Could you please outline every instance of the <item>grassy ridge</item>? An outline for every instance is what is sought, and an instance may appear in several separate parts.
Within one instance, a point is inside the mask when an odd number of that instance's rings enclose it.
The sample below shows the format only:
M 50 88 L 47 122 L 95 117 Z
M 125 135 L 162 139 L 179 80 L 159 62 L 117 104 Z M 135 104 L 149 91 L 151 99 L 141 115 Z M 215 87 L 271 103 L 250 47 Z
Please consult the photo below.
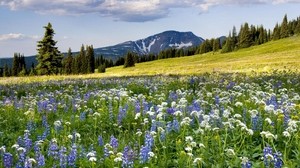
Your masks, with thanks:
M 188 75 L 201 74 L 207 72 L 244 72 L 248 73 L 253 71 L 258 72 L 269 72 L 275 69 L 280 70 L 287 69 L 296 71 L 300 66 L 300 36 L 295 36 L 289 38 L 271 42 L 258 46 L 256 46 L 230 53 L 223 54 L 219 53 L 209 53 L 201 55 L 193 55 L 195 56 L 177 58 L 160 60 L 138 64 L 134 67 L 124 69 L 123 66 L 108 68 L 104 74 L 98 74 L 98 73 L 86 75 L 57 76 L 25 77 L 0 78 L 0 83 L 13 83 L 37 81 L 58 80 L 62 80 L 68 78 L 96 78 L 105 77 L 128 76 L 153 75 L 171 75 L 169 74 L 178 75 Z

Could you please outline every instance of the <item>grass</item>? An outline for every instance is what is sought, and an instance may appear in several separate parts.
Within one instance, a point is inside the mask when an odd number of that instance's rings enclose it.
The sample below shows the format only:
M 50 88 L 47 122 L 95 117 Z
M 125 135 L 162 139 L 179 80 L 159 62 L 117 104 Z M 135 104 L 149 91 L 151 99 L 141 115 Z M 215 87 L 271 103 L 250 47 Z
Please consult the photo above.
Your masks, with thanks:
M 51 80 L 62 80 L 72 78 L 94 78 L 111 77 L 130 76 L 175 75 L 193 75 L 202 74 L 208 72 L 219 72 L 224 73 L 241 72 L 245 73 L 256 72 L 269 72 L 275 70 L 283 70 L 287 69 L 295 71 L 300 67 L 300 35 L 276 41 L 269 42 L 260 46 L 256 46 L 230 53 L 223 54 L 219 53 L 209 53 L 201 55 L 197 55 L 186 57 L 160 60 L 136 64 L 135 67 L 125 69 L 121 66 L 106 69 L 106 73 L 102 74 L 97 73 L 86 75 L 52 76 L 32 77 L 22 77 L 0 78 L 0 84 L 11 83 L 18 83 L 23 82 L 28 83 L 33 81 L 37 82 Z

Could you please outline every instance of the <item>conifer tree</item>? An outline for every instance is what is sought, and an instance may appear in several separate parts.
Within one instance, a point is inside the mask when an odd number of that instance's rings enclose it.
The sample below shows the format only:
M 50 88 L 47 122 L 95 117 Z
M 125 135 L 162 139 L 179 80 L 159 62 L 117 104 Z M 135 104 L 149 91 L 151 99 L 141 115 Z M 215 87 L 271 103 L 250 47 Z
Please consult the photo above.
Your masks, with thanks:
M 285 38 L 289 36 L 289 29 L 288 24 L 287 15 L 285 15 L 282 22 L 280 30 L 280 38 Z
M 17 53 L 14 53 L 13 62 L 12 72 L 12 76 L 17 76 L 19 72 L 18 69 L 20 61 L 19 62 L 19 57 Z
M 214 39 L 213 44 L 213 52 L 217 52 L 220 48 L 220 40 L 221 39 L 218 38 Z
M 58 74 L 62 65 L 62 59 L 63 57 L 57 47 L 55 46 L 57 42 L 53 40 L 54 32 L 51 23 L 48 23 L 48 25 L 44 26 L 45 30 L 44 38 L 40 41 L 38 41 L 37 48 L 38 53 L 37 56 L 38 65 L 37 66 L 37 72 L 39 75 L 43 75 Z
M 3 75 L 4 77 L 8 77 L 11 76 L 10 71 L 10 69 L 6 63 L 4 66 Z
M 135 57 L 133 53 L 129 52 L 128 52 L 125 58 L 124 68 L 131 67 L 135 66 Z
M 87 66 L 87 73 L 94 73 L 95 69 L 95 59 L 93 46 L 87 46 L 86 56 Z
M 67 56 L 64 61 L 64 73 L 68 74 L 72 74 L 72 70 L 73 58 L 71 48 L 69 48 L 68 51 Z
M 248 23 L 246 23 L 242 26 L 241 27 L 239 38 L 239 48 L 246 48 L 251 46 L 252 44 L 252 37 L 250 32 Z
M 278 23 L 277 23 L 274 28 L 273 31 L 273 33 L 272 40 L 276 40 L 280 39 L 280 29 L 281 29 Z

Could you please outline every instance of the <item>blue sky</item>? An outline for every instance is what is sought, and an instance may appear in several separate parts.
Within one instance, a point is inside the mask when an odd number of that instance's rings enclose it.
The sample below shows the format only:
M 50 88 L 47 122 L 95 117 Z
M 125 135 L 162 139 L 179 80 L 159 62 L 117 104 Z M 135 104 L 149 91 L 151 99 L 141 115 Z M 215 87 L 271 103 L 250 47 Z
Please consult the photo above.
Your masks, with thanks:
M 56 33 L 54 39 L 58 41 L 57 45 L 62 52 L 66 52 L 69 47 L 74 51 L 79 51 L 81 44 L 90 45 L 94 45 L 95 48 L 113 45 L 130 40 L 137 40 L 158 33 L 168 30 L 187 31 L 191 31 L 195 34 L 205 39 L 227 35 L 234 25 L 239 29 L 240 25 L 245 22 L 256 25 L 263 25 L 267 28 L 273 28 L 276 23 L 281 23 L 284 14 L 288 14 L 288 19 L 296 19 L 300 14 L 300 0 L 0 0 L 0 57 L 12 57 L 14 52 L 19 52 L 27 56 L 36 54 L 36 47 L 37 41 L 41 39 L 44 33 L 43 27 L 49 22 L 51 22 Z

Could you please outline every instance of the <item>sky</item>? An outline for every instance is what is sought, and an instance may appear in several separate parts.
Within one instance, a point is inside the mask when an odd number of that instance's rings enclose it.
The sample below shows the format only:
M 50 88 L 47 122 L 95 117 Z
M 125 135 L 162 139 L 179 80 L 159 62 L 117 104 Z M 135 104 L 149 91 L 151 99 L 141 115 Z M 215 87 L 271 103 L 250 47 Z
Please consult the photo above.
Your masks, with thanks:
M 20 53 L 26 56 L 35 55 L 36 51 L 37 41 L 41 40 L 46 29 L 42 28 L 50 22 L 55 32 L 54 38 L 60 51 L 65 52 L 70 48 L 74 51 L 80 50 L 81 45 L 93 45 L 95 48 L 109 46 L 131 40 L 136 40 L 169 30 L 174 30 L 184 32 L 191 31 L 196 35 L 205 39 L 216 38 L 225 35 L 227 36 L 235 25 L 238 31 L 240 27 L 245 22 L 255 25 L 262 25 L 268 29 L 273 29 L 276 23 L 281 23 L 285 14 L 287 14 L 289 20 L 295 19 L 300 16 L 300 0 L 0 0 L 0 58 L 7 57 L 12 57 L 15 52 Z

